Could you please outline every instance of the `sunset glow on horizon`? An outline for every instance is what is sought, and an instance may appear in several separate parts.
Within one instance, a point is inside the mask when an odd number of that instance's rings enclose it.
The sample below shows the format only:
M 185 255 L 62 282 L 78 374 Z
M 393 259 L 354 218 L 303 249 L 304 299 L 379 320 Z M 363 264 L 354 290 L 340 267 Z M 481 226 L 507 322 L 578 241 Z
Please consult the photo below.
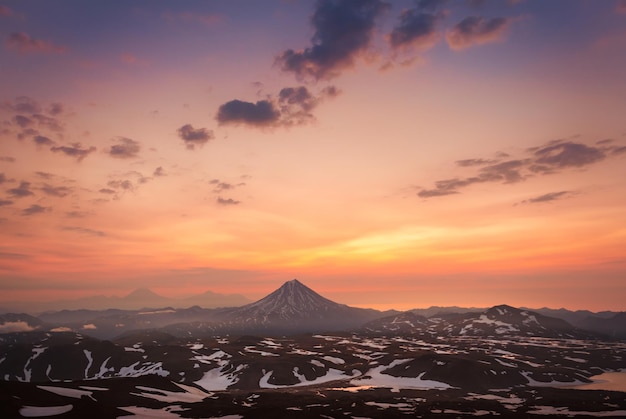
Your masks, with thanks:
M 0 301 L 66 299 L 94 295 L 124 295 L 141 286 L 174 298 L 210 291 L 260 298 L 294 277 L 333 301 L 361 307 L 406 309 L 436 305 L 485 307 L 495 305 L 626 311 L 626 1 L 396 1 L 368 0 L 167 2 L 138 0 L 90 4 L 76 0 L 0 2 Z

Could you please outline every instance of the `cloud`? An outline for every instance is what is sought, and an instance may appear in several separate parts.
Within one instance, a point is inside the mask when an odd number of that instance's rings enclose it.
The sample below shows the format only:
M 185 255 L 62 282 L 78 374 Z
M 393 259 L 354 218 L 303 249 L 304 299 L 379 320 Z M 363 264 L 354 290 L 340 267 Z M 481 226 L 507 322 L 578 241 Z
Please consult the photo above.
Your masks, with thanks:
M 283 71 L 294 73 L 299 79 L 319 81 L 325 79 L 330 79 L 339 75 L 341 71 L 353 67 L 356 58 L 367 51 L 370 46 L 375 29 L 375 21 L 390 7 L 388 3 L 381 0 L 318 0 L 311 21 L 314 28 L 314 33 L 311 39 L 311 46 L 299 51 L 289 49 L 280 54 L 276 59 L 276 63 L 280 66 Z
M 13 118 L 13 122 L 17 125 L 22 128 L 27 128 L 33 125 L 33 120 L 23 115 L 15 115 Z
M 469 16 L 454 26 L 454 28 L 446 34 L 446 39 L 450 47 L 454 50 L 460 50 L 475 46 L 502 40 L 506 32 L 512 21 L 511 19 L 500 17 L 488 19 L 478 16 Z
M 36 171 L 35 174 L 39 177 L 46 179 L 52 179 L 55 175 L 51 173 L 39 171 Z
M 179 136 L 186 144 L 186 148 L 190 150 L 194 150 L 196 146 L 201 147 L 206 143 L 214 138 L 213 131 L 205 128 L 199 128 L 195 129 L 191 124 L 186 124 L 179 128 L 177 132 L 178 132 Z
M 220 124 L 243 124 L 257 126 L 269 126 L 274 125 L 279 121 L 280 115 L 280 111 L 276 109 L 273 103 L 268 100 L 262 100 L 255 103 L 242 101 L 236 99 L 225 103 L 218 108 L 217 119 Z
M 429 13 L 435 10 L 442 2 L 436 1 L 426 1 L 422 0 L 417 2 L 415 8 L 403 10 L 400 15 L 398 24 L 388 36 L 388 42 L 393 49 L 409 49 L 414 47 L 424 49 L 428 48 L 434 45 L 438 38 L 437 29 L 437 25 L 443 18 L 443 13 Z
M 7 181 L 6 177 L 4 173 L 0 173 L 0 184 L 2 184 Z
M 0 324 L 0 333 L 26 332 L 32 331 L 36 329 L 35 327 L 31 326 L 25 321 L 17 321 L 13 322 L 10 321 Z
M 138 152 L 139 154 L 141 148 L 140 143 L 132 139 L 123 137 L 118 137 L 118 143 L 110 147 L 108 153 L 111 157 L 123 159 L 134 158 L 138 157 Z
M 218 197 L 216 201 L 218 204 L 223 205 L 236 205 L 240 204 L 240 201 L 234 200 L 231 198 L 225 199 L 221 197 Z
M 107 185 L 112 188 L 116 189 L 129 190 L 134 190 L 134 186 L 130 180 L 113 180 L 108 182 L 107 181 Z M 100 192 L 107 193 L 109 192 L 103 192 L 103 189 L 101 189 Z
M 14 32 L 8 36 L 5 43 L 8 48 L 23 53 L 65 53 L 68 49 L 65 47 L 56 45 L 49 41 L 32 38 L 27 34 L 23 32 Z
M 167 176 L 167 175 L 164 170 L 163 167 L 160 166 L 156 168 L 153 173 L 153 176 L 158 177 Z
M 9 200 L 6 200 L 0 199 L 0 207 L 4 206 L 8 206 L 13 204 L 13 201 Z
M 89 214 L 87 212 L 79 211 L 70 211 L 65 213 L 68 218 L 83 218 Z
M 103 232 L 98 230 L 95 230 L 87 228 L 71 226 L 65 226 L 60 228 L 62 229 L 60 230 L 67 231 L 76 232 L 82 234 L 99 237 L 103 237 L 107 234 Z
M 30 183 L 28 182 L 22 181 L 18 187 L 16 188 L 9 189 L 7 192 L 13 197 L 18 198 L 35 195 L 34 194 L 29 188 L 30 188 Z
M 38 135 L 37 135 L 33 137 L 33 140 L 37 146 L 50 146 L 55 144 L 55 142 L 49 138 L 44 136 Z
M 48 113 L 55 116 L 63 113 L 64 112 L 64 108 L 63 104 L 56 102 L 51 104 L 48 108 Z
M 0 5 L 0 17 L 9 17 L 13 16 L 13 11 L 9 8 L 6 6 Z
M 35 204 L 34 204 L 29 207 L 21 211 L 21 215 L 24 216 L 30 216 L 38 214 L 49 211 L 51 207 L 45 207 Z
M 64 154 L 70 157 L 74 157 L 80 162 L 90 154 L 96 151 L 96 147 L 83 148 L 80 143 L 74 143 L 69 146 L 50 147 L 50 150 L 55 153 L 59 152 Z
M 169 12 L 164 12 L 163 16 L 168 22 L 172 23 L 176 21 L 180 21 L 186 23 L 190 22 L 194 22 L 202 24 L 210 27 L 216 25 L 224 20 L 224 16 L 219 14 L 212 13 L 204 14 L 193 12 L 181 12 L 177 13 Z
M 539 148 L 534 151 L 536 158 L 536 163 L 540 165 L 545 165 L 554 168 L 581 167 L 604 159 L 606 155 L 602 149 L 585 145 L 580 143 L 564 142 L 558 142 L 553 144 Z
M 106 194 L 114 194 L 117 192 L 113 189 L 106 188 L 102 188 L 98 191 L 101 193 Z
M 14 99 L 13 103 L 7 102 L 3 103 L 2 107 L 6 108 L 15 113 L 30 114 L 40 113 L 42 108 L 39 103 L 35 100 L 29 97 L 25 96 L 21 96 Z
M 62 123 L 58 119 L 41 114 L 32 114 L 31 116 L 38 124 L 40 128 L 44 128 L 49 129 L 53 131 L 60 132 L 64 130 Z
M 12 157 L 8 156 L 0 156 L 0 160 L 1 162 L 5 162 L 12 163 L 16 161 L 16 159 Z
M 64 197 L 71 193 L 73 190 L 70 188 L 63 186 L 52 186 L 48 184 L 44 184 L 44 186 L 40 188 L 45 194 L 56 197 Z
M 341 93 L 335 86 L 328 86 L 320 90 L 316 96 L 305 86 L 287 87 L 280 90 L 277 97 L 270 97 L 255 103 L 238 100 L 232 100 L 220 106 L 216 118 L 221 125 L 246 125 L 254 127 L 272 127 L 302 125 L 314 121 L 313 110 L 323 99 L 335 97 Z
M 553 192 L 545 194 L 532 198 L 522 201 L 522 203 L 541 203 L 554 201 L 560 199 L 573 193 L 570 191 L 560 191 L 558 192 Z
M 497 162 L 497 160 L 489 159 L 465 159 L 463 160 L 458 160 L 455 162 L 458 166 L 465 167 L 479 166 L 483 165 L 492 164 Z
M 525 150 L 526 156 L 518 159 L 500 160 L 476 158 L 455 161 L 458 167 L 477 170 L 475 174 L 471 176 L 446 179 L 436 181 L 433 189 L 424 188 L 416 194 L 422 198 L 429 198 L 457 194 L 461 190 L 474 184 L 490 182 L 508 184 L 522 182 L 531 177 L 555 174 L 567 170 L 582 168 L 599 162 L 609 158 L 626 152 L 626 147 L 615 145 L 611 142 L 599 142 L 594 146 L 572 141 L 556 140 L 543 145 Z M 530 203 L 544 202 L 562 197 L 572 192 L 563 191 L 553 194 L 549 194 L 525 201 Z M 501 153 L 498 157 L 503 158 L 509 157 L 506 153 Z

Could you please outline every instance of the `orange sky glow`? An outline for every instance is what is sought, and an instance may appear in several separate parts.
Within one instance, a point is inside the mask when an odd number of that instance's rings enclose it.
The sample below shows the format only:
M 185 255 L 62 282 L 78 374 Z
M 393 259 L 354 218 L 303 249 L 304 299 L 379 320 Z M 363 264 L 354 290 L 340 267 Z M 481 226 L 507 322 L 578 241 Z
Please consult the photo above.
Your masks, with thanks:
M 626 31 L 626 16 L 620 1 L 429 2 L 425 1 L 306 1 L 120 2 L 93 7 L 70 0 L 52 2 L 0 1 L 0 301 L 64 299 L 93 295 L 124 295 L 142 286 L 178 298 L 210 290 L 258 299 L 294 277 L 327 297 L 352 306 L 401 309 L 449 305 L 483 307 L 495 305 L 626 311 Z

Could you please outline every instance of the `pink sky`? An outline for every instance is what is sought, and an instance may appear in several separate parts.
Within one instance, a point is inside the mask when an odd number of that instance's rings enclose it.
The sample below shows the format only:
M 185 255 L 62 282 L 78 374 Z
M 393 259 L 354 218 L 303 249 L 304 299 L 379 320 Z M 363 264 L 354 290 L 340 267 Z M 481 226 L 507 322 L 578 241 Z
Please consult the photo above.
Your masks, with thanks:
M 0 1 L 0 302 L 125 294 L 138 287 L 148 287 L 167 296 L 184 296 L 209 290 L 259 298 L 294 277 L 331 299 L 355 306 L 404 309 L 434 305 L 486 306 L 504 303 L 517 306 L 626 311 L 626 55 L 626 19 L 623 2 L 543 1 L 504 2 L 368 1 L 276 2 L 217 1 L 204 3 L 124 2 L 94 6 L 73 2 Z

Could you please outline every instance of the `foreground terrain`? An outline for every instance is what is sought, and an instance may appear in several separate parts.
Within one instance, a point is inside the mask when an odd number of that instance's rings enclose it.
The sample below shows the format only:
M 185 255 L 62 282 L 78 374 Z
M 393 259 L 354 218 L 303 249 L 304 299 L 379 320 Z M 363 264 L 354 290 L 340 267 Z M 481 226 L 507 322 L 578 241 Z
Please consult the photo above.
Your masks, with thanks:
M 206 318 L 202 310 L 155 309 L 129 313 L 107 312 L 104 317 L 94 318 L 87 329 L 74 321 L 81 313 L 48 314 L 48 321 L 19 315 L 5 315 L 2 324 L 8 332 L 0 335 L 0 418 L 51 417 L 65 418 L 104 417 L 211 418 L 308 417 L 354 418 L 499 416 L 504 417 L 626 417 L 626 346 L 626 342 L 575 327 L 561 319 L 503 305 L 477 312 L 439 314 L 427 317 L 411 312 L 384 313 L 353 308 L 325 299 L 297 281 L 290 281 L 266 298 L 242 307 L 213 312 Z M 99 337 L 97 328 L 111 330 L 120 323 L 144 326 L 107 339 Z M 605 383 L 593 390 L 588 384 L 597 381 L 622 381 L 622 385 Z M 72 321 L 50 323 L 55 316 Z M 28 331 L 9 331 L 11 327 Z

